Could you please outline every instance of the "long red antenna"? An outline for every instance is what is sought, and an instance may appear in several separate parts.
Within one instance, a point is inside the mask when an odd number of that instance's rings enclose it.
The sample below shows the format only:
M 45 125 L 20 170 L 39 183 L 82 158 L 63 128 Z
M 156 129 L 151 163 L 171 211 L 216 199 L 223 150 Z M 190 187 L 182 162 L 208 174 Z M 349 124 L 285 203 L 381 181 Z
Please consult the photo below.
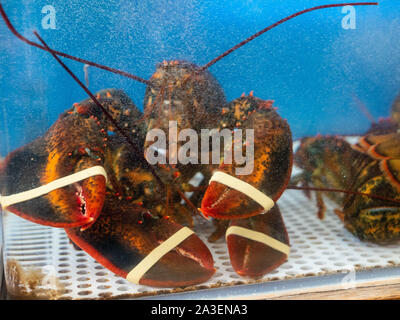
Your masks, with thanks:
M 348 5 L 356 6 L 367 5 L 378 5 L 378 2 L 365 2 L 363 3 L 352 3 L 330 4 L 317 6 L 300 11 L 282 19 L 258 32 L 246 39 L 212 60 L 200 68 L 200 70 L 205 70 L 234 51 L 273 28 L 289 20 L 308 12 L 320 9 L 345 6 Z M 80 58 L 58 51 L 51 50 L 57 55 L 83 63 L 130 78 L 147 85 L 151 85 L 149 80 L 147 80 L 121 70 L 116 69 Z M 46 47 L 38 44 L 29 40 L 18 33 L 8 18 L 0 2 L 0 13 L 7 26 L 14 35 L 25 43 L 43 50 L 48 51 Z
M 353 99 L 356 104 L 357 108 L 368 118 L 371 123 L 371 124 L 375 124 L 376 122 L 375 118 L 372 115 L 365 104 L 360 100 L 356 94 L 353 94 Z
M 390 202 L 396 203 L 400 204 L 400 200 L 385 197 L 377 195 L 359 192 L 348 190 L 339 189 L 327 188 L 308 187 L 304 187 L 289 185 L 285 188 L 287 189 L 302 190 L 314 191 L 331 192 L 337 192 L 349 194 L 359 195 L 377 199 Z
M 58 51 L 53 50 L 51 51 L 57 55 L 86 64 L 108 71 L 117 74 L 124 76 L 145 84 L 150 85 L 149 81 L 135 75 L 126 72 L 121 70 L 116 69 L 103 65 L 83 59 L 74 56 Z M 46 47 L 29 40 L 23 36 L 19 33 L 17 31 L 12 24 L 9 19 L 3 8 L 2 4 L 0 2 L 0 13 L 7 26 L 12 33 L 18 38 L 24 42 L 30 45 L 46 51 L 50 52 Z
M 226 51 L 206 64 L 200 70 L 205 70 L 220 60 L 239 48 L 258 37 L 264 33 L 285 22 L 298 16 L 311 11 L 328 8 L 345 6 L 348 5 L 354 6 L 369 5 L 378 5 L 378 2 L 366 2 L 362 3 L 356 2 L 358 3 L 352 3 L 330 4 L 317 6 L 300 11 L 280 20 L 258 32 Z

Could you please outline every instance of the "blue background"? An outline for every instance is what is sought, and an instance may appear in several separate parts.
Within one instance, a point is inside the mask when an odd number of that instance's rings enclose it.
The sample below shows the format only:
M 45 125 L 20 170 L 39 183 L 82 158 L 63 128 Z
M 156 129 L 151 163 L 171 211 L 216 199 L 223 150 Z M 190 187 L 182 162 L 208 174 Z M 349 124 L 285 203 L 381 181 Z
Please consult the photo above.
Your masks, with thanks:
M 343 29 L 341 24 L 344 15 L 339 7 L 308 13 L 275 28 L 209 68 L 224 88 L 228 101 L 252 90 L 259 98 L 274 99 L 281 115 L 289 121 L 295 138 L 317 134 L 355 134 L 365 132 L 371 123 L 357 108 L 357 99 L 367 107 L 375 118 L 388 116 L 393 101 L 400 89 L 400 0 L 383 0 L 379 6 L 356 7 L 356 30 Z M 61 0 L 31 1 L 1 0 L 3 6 L 18 31 L 30 39 L 37 41 L 31 31 L 37 30 L 50 46 L 54 49 L 129 72 L 148 79 L 154 71 L 156 63 L 166 59 L 184 59 L 202 65 L 252 34 L 280 19 L 305 8 L 328 3 L 340 3 L 340 1 L 268 0 L 191 1 L 187 0 L 95 1 Z M 1 19 L 0 24 L 0 156 L 42 135 L 64 110 L 87 97 L 81 89 L 48 53 L 25 44 L 12 35 Z M 108 87 L 124 88 L 138 107 L 142 108 L 145 85 L 126 78 L 89 67 L 90 88 L 93 92 Z M 40 12 L 44 5 L 53 5 L 56 10 L 56 30 L 42 30 L 41 21 L 45 15 Z M 64 59 L 68 66 L 83 79 L 83 64 Z

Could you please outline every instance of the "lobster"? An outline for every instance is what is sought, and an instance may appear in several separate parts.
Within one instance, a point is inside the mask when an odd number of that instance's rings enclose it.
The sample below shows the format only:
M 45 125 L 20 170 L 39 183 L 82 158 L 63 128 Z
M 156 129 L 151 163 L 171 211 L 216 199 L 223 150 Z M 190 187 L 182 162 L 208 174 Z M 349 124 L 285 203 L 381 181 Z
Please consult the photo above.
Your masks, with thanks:
M 306 194 L 310 199 L 310 194 L 308 189 L 311 185 L 317 188 L 349 189 L 349 182 L 355 175 L 355 168 L 353 164 L 355 150 L 353 150 L 348 142 L 342 138 L 337 136 L 326 136 L 318 135 L 315 137 L 306 137 L 301 139 L 299 147 L 294 156 L 294 164 L 303 170 L 291 179 L 291 185 L 301 184 L 305 189 Z M 316 191 L 316 196 L 317 216 L 321 219 L 325 218 L 326 207 L 323 198 L 324 191 Z M 326 195 L 333 201 L 340 205 L 343 199 L 343 193 L 327 192 Z
M 324 193 L 342 208 L 334 210 L 347 229 L 361 240 L 382 243 L 400 239 L 399 217 L 400 209 L 400 133 L 393 132 L 382 135 L 366 135 L 360 138 L 356 144 L 351 145 L 343 138 L 335 136 L 322 136 L 303 138 L 300 146 L 294 157 L 294 162 L 304 171 L 292 179 L 293 184 L 301 183 L 307 187 L 312 184 L 320 190 L 317 194 L 318 217 L 324 219 L 325 207 L 322 195 Z M 344 192 L 343 193 L 333 192 L 323 192 L 330 189 Z
M 226 240 L 233 268 L 242 276 L 259 277 L 282 264 L 288 257 L 290 249 L 288 235 L 277 202 L 290 180 L 292 164 L 292 139 L 289 125 L 276 111 L 271 101 L 258 98 L 251 93 L 227 103 L 221 87 L 208 68 L 229 54 L 267 31 L 296 16 L 315 10 L 346 5 L 335 4 L 319 6 L 300 11 L 269 26 L 202 66 L 184 61 L 165 61 L 157 65 L 156 71 L 149 80 L 50 49 L 44 40 L 35 32 L 41 44 L 28 40 L 15 30 L 1 5 L 0 12 L 10 30 L 20 39 L 30 45 L 49 52 L 86 92 L 90 98 L 77 104 L 62 114 L 45 135 L 10 153 L 0 167 L 2 208 L 36 223 L 63 228 L 74 243 L 110 270 L 134 283 L 163 287 L 194 285 L 208 280 L 215 272 L 212 255 L 206 246 L 187 226 L 192 227 L 191 214 L 200 214 L 207 218 L 227 221 Z M 227 129 L 235 138 L 225 146 L 234 154 L 236 145 L 255 154 L 250 163 L 253 169 L 250 173 L 240 174 L 244 164 L 224 154 L 217 162 L 201 164 L 160 163 L 150 164 L 148 155 L 165 151 L 149 143 L 148 132 L 165 132 L 172 121 L 176 125 L 175 134 L 179 136 L 186 128 L 197 132 L 208 128 Z M 110 89 L 93 94 L 60 59 L 59 55 L 71 59 L 134 79 L 147 85 L 143 113 L 137 108 L 122 90 Z M 254 135 L 254 143 L 247 144 L 243 136 L 234 135 L 239 130 L 251 129 Z M 203 184 L 196 187 L 190 186 L 190 180 L 196 172 L 202 172 Z M 186 197 L 185 192 L 205 190 L 204 196 Z M 176 152 L 168 152 L 167 160 L 176 159 Z M 377 3 L 353 3 L 349 5 L 376 5 Z M 175 147 L 185 148 L 181 141 L 175 141 Z M 209 149 L 211 155 L 221 147 Z
M 358 143 L 351 145 L 344 137 L 338 136 L 326 136 L 318 135 L 314 137 L 305 137 L 300 140 L 300 145 L 294 157 L 294 163 L 304 171 L 291 178 L 291 185 L 296 185 L 301 184 L 307 197 L 311 199 L 310 188 L 311 184 L 316 192 L 317 217 L 324 220 L 326 209 L 323 198 L 323 194 L 341 206 L 343 206 L 345 194 L 349 192 L 354 185 L 355 180 L 359 178 L 359 168 L 372 161 L 368 152 L 369 144 L 365 142 L 371 136 L 380 136 L 395 140 L 396 136 L 391 136 L 398 131 L 398 125 L 396 121 L 396 105 L 398 98 L 392 103 L 391 117 L 385 118 L 380 118 L 377 122 L 371 114 L 366 106 L 354 95 L 354 99 L 358 108 L 371 122 L 370 127 L 365 133 Z M 346 215 L 338 209 L 334 210 L 339 216 L 343 220 Z M 337 192 L 330 192 L 326 189 L 331 189 Z

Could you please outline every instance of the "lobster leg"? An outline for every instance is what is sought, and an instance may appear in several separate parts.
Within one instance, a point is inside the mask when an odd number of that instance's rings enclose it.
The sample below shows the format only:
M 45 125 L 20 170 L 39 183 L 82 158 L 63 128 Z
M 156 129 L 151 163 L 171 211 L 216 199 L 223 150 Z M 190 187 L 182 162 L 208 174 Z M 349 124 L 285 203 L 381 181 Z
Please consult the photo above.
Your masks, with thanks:
M 323 195 L 321 192 L 317 192 L 316 195 L 316 204 L 318 209 L 317 214 L 318 218 L 321 220 L 323 220 L 325 217 L 326 210 L 326 206 L 323 199 Z
M 128 202 L 107 198 L 102 214 L 91 227 L 83 231 L 78 228 L 70 228 L 65 230 L 73 242 L 103 265 L 118 275 L 129 280 L 132 273 L 145 257 L 149 257 L 154 250 L 181 230 L 182 226 L 164 218 L 155 218 L 143 208 Z M 215 272 L 213 259 L 209 250 L 205 245 L 194 233 L 179 243 L 157 261 L 153 261 L 147 272 L 137 279 L 139 284 L 160 287 L 173 287 L 194 285 L 208 280 Z

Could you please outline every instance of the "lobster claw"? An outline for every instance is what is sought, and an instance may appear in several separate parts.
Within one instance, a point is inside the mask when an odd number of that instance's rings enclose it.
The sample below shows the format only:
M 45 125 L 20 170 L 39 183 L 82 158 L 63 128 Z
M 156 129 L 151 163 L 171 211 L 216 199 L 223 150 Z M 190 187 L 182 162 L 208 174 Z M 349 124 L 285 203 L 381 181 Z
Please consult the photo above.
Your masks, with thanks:
M 276 268 L 286 261 L 290 252 L 288 235 L 279 209 L 276 204 L 268 213 L 245 219 L 236 219 L 231 221 L 226 234 L 226 239 L 232 266 L 235 271 L 240 275 L 255 278 L 260 277 Z
M 14 152 L 7 157 L 1 169 L 1 178 L 3 187 L 1 200 L 2 208 L 33 222 L 54 227 L 69 227 L 90 225 L 100 214 L 105 195 L 106 180 L 104 172 L 97 162 L 86 159 L 80 159 L 73 168 L 72 173 L 77 172 L 74 176 L 66 173 L 67 164 L 63 161 L 61 153 L 54 153 L 52 158 L 45 155 L 45 145 L 43 139 L 39 139 L 34 142 Z M 80 173 L 85 174 L 84 168 L 100 168 L 95 174 L 84 179 L 79 178 Z M 63 187 L 58 187 L 54 184 L 62 181 L 67 175 L 71 178 L 70 182 L 66 181 Z
M 158 287 L 173 287 L 193 285 L 208 280 L 215 272 L 213 259 L 209 250 L 201 240 L 188 229 L 164 218 L 155 218 L 142 207 L 125 201 L 109 199 L 107 198 L 104 209 L 102 214 L 91 227 L 83 231 L 78 228 L 66 229 L 67 234 L 73 242 L 107 268 L 116 274 L 134 283 Z M 164 250 L 163 254 L 158 253 Z
M 235 161 L 231 164 L 222 163 L 217 172 L 211 179 L 202 201 L 201 211 L 204 215 L 219 219 L 226 219 L 245 218 L 257 215 L 273 207 L 273 202 L 277 201 L 289 182 L 292 166 L 292 143 L 291 132 L 286 120 L 281 118 L 272 106 L 271 101 L 262 100 L 251 95 L 234 100 L 229 104 L 224 113 L 225 118 L 232 123 L 232 118 L 239 114 L 237 121 L 241 120 L 241 127 L 246 129 L 246 141 L 234 137 L 233 150 L 237 150 L 237 146 L 245 147 L 247 162 L 244 167 L 237 162 L 236 153 L 232 151 L 235 156 Z M 253 132 L 253 139 L 247 140 L 247 132 Z M 245 168 L 246 172 L 238 173 L 239 169 Z M 245 108 L 244 115 L 237 111 Z M 239 140 L 239 145 L 235 144 Z
M 1 166 L 0 175 L 2 190 L 1 204 L 3 208 L 33 222 L 54 227 L 87 227 L 99 216 L 104 202 L 106 187 L 106 174 L 103 168 L 103 157 L 104 141 L 96 121 L 88 116 L 82 116 L 71 111 L 63 114 L 60 117 L 44 136 L 37 139 L 31 143 L 9 154 Z
M 87 99 L 79 103 L 74 103 L 70 109 L 63 113 L 43 137 L 37 139 L 31 143 L 9 154 L 0 167 L 1 203 L 3 208 L 33 222 L 55 227 L 71 228 L 76 227 L 86 228 L 97 219 L 102 209 L 105 197 L 107 176 L 106 171 L 103 167 L 107 167 L 107 146 L 120 143 L 119 138 L 115 133 L 116 129 L 91 99 Z M 97 99 L 114 119 L 125 126 L 133 139 L 140 139 L 142 134 L 139 127 L 129 126 L 131 118 L 140 117 L 141 113 L 129 98 L 122 90 L 112 89 L 106 89 L 96 93 Z M 20 194 L 28 190 L 29 198 L 25 192 L 23 200 Z M 60 186 L 60 181 L 68 181 Z
M 219 219 L 233 219 L 250 217 L 262 213 L 265 209 L 262 205 L 251 198 L 250 192 L 246 194 L 234 188 L 234 184 L 252 186 L 244 181 L 226 173 L 221 171 L 217 171 L 218 176 L 223 177 L 220 179 L 211 181 L 206 191 L 201 204 L 201 213 L 207 218 L 210 216 Z M 229 185 L 224 179 L 234 179 L 233 183 Z M 256 191 L 255 187 L 252 191 Z

